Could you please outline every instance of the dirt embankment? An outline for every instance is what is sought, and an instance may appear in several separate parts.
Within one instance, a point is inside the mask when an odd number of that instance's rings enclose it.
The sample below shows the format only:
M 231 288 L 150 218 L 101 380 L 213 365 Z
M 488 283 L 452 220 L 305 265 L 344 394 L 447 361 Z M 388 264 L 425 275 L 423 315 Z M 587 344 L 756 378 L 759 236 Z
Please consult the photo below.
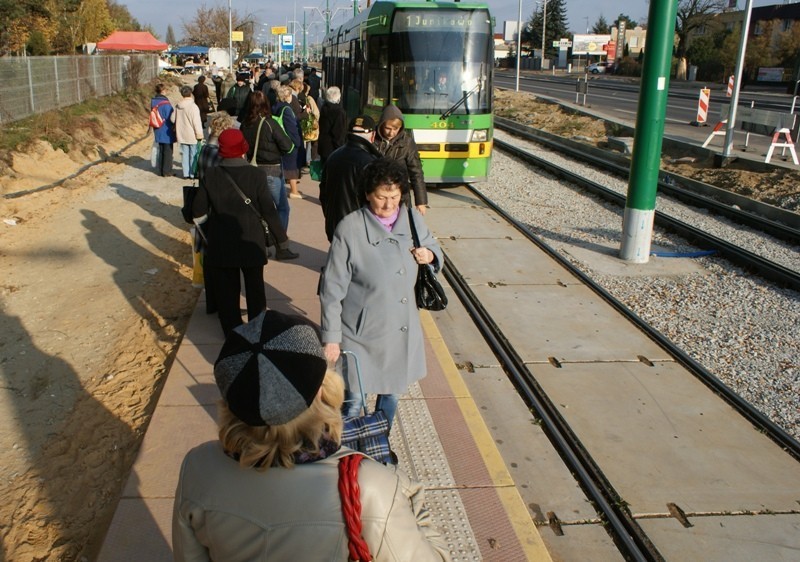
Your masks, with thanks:
M 0 200 L 0 334 L 0 446 L 6 453 L 0 467 L 0 560 L 89 560 L 96 557 L 167 371 L 198 294 L 191 288 L 189 239 L 178 210 L 182 193 L 180 179 L 156 177 L 149 169 L 150 138 L 146 127 L 148 95 L 118 101 L 102 113 L 62 124 L 53 116 L 47 139 L 69 138 L 69 153 L 53 149 L 49 141 L 37 140 L 20 152 L 1 154 L 0 194 L 14 194 L 56 182 L 99 160 L 106 160 L 57 187 L 32 194 Z
M 797 211 L 800 207 L 800 171 L 774 167 L 767 172 L 751 169 L 746 161 L 737 162 L 726 168 L 715 168 L 711 159 L 687 161 L 686 154 L 671 153 L 665 149 L 662 160 L 662 169 L 744 195 L 770 204 Z M 538 99 L 533 94 L 503 90 L 495 90 L 495 110 L 496 114 L 563 137 L 579 139 L 599 147 L 608 148 L 607 137 L 612 134 L 613 126 L 600 120 L 566 111 L 552 103 Z

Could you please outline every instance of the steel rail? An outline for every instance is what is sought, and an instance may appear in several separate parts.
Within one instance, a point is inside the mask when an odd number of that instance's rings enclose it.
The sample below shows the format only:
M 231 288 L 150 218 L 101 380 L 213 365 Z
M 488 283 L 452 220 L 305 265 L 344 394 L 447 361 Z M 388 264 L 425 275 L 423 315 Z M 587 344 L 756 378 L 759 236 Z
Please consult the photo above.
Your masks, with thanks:
M 558 452 L 600 514 L 607 522 L 614 540 L 627 559 L 639 561 L 660 561 L 664 559 L 631 515 L 624 508 L 618 495 L 554 406 L 531 372 L 464 280 L 450 260 L 446 256 L 443 271 L 445 277 L 490 347 L 499 360 L 519 391 L 541 421 L 543 428 Z

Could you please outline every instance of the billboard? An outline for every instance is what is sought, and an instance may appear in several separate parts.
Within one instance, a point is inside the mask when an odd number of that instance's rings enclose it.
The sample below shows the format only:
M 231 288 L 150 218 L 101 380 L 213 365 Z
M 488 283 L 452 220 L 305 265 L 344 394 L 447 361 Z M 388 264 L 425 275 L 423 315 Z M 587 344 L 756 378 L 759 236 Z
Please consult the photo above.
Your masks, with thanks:
M 518 21 L 504 21 L 504 28 L 503 37 L 504 41 L 511 42 L 516 42 L 518 34 L 517 32 L 518 26 Z
M 605 55 L 606 51 L 603 47 L 611 41 L 611 35 L 582 35 L 576 34 L 573 38 L 573 42 L 572 55 Z

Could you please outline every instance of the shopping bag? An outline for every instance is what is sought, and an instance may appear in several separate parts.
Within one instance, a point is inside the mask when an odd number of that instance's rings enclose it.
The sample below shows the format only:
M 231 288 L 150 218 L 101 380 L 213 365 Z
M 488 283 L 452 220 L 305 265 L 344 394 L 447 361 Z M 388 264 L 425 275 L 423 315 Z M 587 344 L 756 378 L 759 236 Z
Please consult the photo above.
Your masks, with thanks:
M 180 211 L 185 222 L 189 224 L 193 224 L 193 202 L 200 188 L 194 184 L 192 185 L 186 185 L 182 186 L 183 196 L 183 205 Z
M 200 157 L 201 152 L 205 141 L 201 139 L 197 141 L 196 148 L 193 159 L 190 166 L 190 175 L 193 177 L 198 177 L 197 169 Z
M 366 398 L 363 390 L 360 365 L 357 355 L 350 351 L 342 350 L 342 360 L 346 362 L 348 356 L 352 357 L 359 385 L 363 408 L 363 415 L 352 417 L 345 417 L 342 435 L 342 445 L 361 452 L 384 464 L 397 464 L 397 458 L 390 446 L 388 434 L 389 430 L 389 423 L 383 411 L 377 410 L 370 414 L 367 407 Z
M 323 168 L 321 160 L 312 160 L 309 164 L 309 173 L 312 180 L 317 181 L 321 181 L 322 168 Z
M 151 163 L 151 167 L 154 169 L 158 168 L 158 164 L 160 147 L 158 143 L 154 141 L 151 148 L 151 157 L 150 161 Z
M 196 288 L 204 288 L 203 260 L 203 247 L 202 238 L 200 234 L 198 226 L 192 226 L 190 230 L 192 238 L 193 270 L 192 279 L 192 286 Z

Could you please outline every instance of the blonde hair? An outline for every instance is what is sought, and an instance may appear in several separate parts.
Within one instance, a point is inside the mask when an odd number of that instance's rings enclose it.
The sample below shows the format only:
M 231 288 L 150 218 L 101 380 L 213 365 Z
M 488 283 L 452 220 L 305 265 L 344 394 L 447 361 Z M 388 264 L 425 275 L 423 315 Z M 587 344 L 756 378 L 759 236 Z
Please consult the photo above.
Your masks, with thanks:
M 280 86 L 277 90 L 277 94 L 278 100 L 286 102 L 290 102 L 293 94 L 293 89 L 288 86 Z
M 297 93 L 301 92 L 303 89 L 303 84 L 302 80 L 298 79 L 294 79 L 290 81 L 289 86 Z
M 229 453 L 237 456 L 242 467 L 264 471 L 271 467 L 293 468 L 294 464 L 294 454 L 303 452 L 314 455 L 320 452 L 320 441 L 324 437 L 340 444 L 343 422 L 341 412 L 341 407 L 344 400 L 344 384 L 340 375 L 334 371 L 328 370 L 325 375 L 320 392 L 306 411 L 286 424 L 270 426 L 251 426 L 238 419 L 229 409 L 224 401 L 220 401 L 219 410 L 220 425 L 219 437 L 224 449 Z
M 226 113 L 222 113 L 212 118 L 209 129 L 209 137 L 218 137 L 224 130 L 234 127 L 234 122 L 233 117 Z

